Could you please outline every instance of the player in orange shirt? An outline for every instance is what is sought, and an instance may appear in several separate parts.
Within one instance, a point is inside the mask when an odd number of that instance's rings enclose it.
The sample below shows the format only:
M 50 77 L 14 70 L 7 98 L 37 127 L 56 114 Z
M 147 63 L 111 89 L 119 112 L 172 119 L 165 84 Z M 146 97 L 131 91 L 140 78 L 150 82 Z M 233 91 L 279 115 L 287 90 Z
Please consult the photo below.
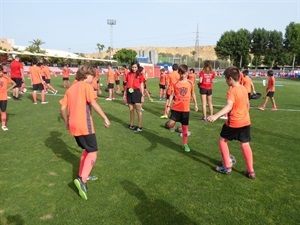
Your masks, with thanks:
M 70 87 L 70 83 L 69 79 L 70 73 L 70 68 L 69 70 L 68 65 L 65 65 L 62 70 L 63 82 L 63 83 L 64 88 Z
M 111 66 L 113 66 L 109 63 L 107 67 L 108 67 L 107 82 L 107 86 L 109 90 L 109 97 L 105 99 L 109 101 L 114 100 L 114 88 L 115 78 L 115 74 Z
M 198 111 L 197 101 L 196 96 L 194 90 L 194 84 L 187 79 L 188 75 L 188 68 L 185 64 L 179 65 L 178 72 L 181 78 L 176 82 L 172 84 L 171 89 L 172 91 L 170 95 L 170 101 L 167 106 L 168 110 L 172 105 L 170 120 L 166 122 L 165 127 L 171 129 L 175 127 L 176 122 L 180 122 L 182 129 L 182 140 L 183 144 L 182 148 L 187 152 L 190 152 L 190 149 L 187 143 L 188 139 L 188 126 L 189 122 L 190 102 L 191 98 L 193 99 L 195 106 L 195 111 Z
M 114 70 L 115 77 L 116 91 L 117 94 L 120 94 L 121 93 L 120 84 L 120 72 L 118 68 L 116 66 Z
M 163 67 L 161 70 L 160 68 L 160 73 L 159 88 L 159 100 L 163 100 L 165 98 L 166 94 L 166 82 L 167 76 L 165 72 L 165 70 Z
M 199 89 L 202 105 L 202 115 L 203 113 L 202 121 L 204 121 L 205 123 L 207 116 L 206 109 L 206 105 L 208 105 L 209 109 L 210 115 L 213 115 L 212 93 L 212 87 L 213 81 L 215 77 L 215 72 L 212 70 L 211 63 L 210 61 L 206 61 L 205 60 L 203 69 L 200 71 L 199 76 L 199 81 L 198 85 L 200 90 Z
M 248 93 L 248 97 L 249 101 L 251 98 L 251 94 L 253 90 L 253 94 L 257 94 L 256 93 L 254 86 L 254 85 L 251 79 L 248 75 L 249 74 L 249 70 L 244 70 L 242 73 L 244 78 L 243 81 L 242 85 L 247 89 Z
M 44 86 L 44 90 L 46 93 L 47 89 L 50 89 L 53 94 L 56 95 L 58 91 L 59 90 L 54 89 L 50 83 L 51 83 L 51 78 L 49 66 L 48 67 L 47 63 L 44 63 L 44 64 L 41 69 L 42 79 L 44 76 L 44 82 L 45 80 Z
M 9 77 L 8 76 L 4 76 L 4 69 L 2 65 L 0 65 L 0 101 L 1 119 L 1 127 L 3 131 L 8 131 L 8 129 L 6 125 L 7 119 L 7 115 L 6 111 L 7 105 L 7 98 L 8 100 L 7 92 L 12 89 L 16 86 L 16 83 Z M 8 88 L 8 84 L 11 84 L 11 87 Z
M 93 78 L 92 85 L 94 89 L 96 95 L 100 95 L 102 93 L 99 83 L 100 70 L 99 69 L 97 66 L 94 66 L 95 72 L 95 77 Z
M 76 74 L 76 78 L 77 82 L 73 83 L 71 87 L 66 92 L 64 96 L 60 101 L 61 107 L 61 113 L 65 123 L 66 127 L 74 137 L 79 147 L 83 148 L 83 152 L 81 156 L 79 169 L 78 172 L 78 177 L 73 180 L 79 192 L 79 194 L 83 199 L 87 200 L 87 184 L 88 178 L 96 161 L 98 148 L 94 127 L 92 115 L 92 108 L 103 118 L 105 127 L 110 127 L 110 121 L 96 101 L 97 97 L 91 84 L 95 75 L 95 70 L 92 66 L 84 65 L 79 68 Z
M 46 104 L 49 102 L 45 101 L 45 94 L 44 87 L 45 81 L 43 81 L 41 73 L 41 67 L 40 69 L 41 64 L 39 62 L 38 64 L 34 61 L 31 63 L 34 64 L 30 67 L 29 72 L 31 80 L 31 82 L 33 90 L 32 96 L 33 98 L 34 104 L 37 104 L 37 91 L 41 91 L 41 104 Z
M 192 67 L 189 71 L 188 77 L 188 81 L 189 80 L 194 83 L 193 84 L 197 83 L 196 82 L 196 76 L 195 71 Z
M 236 160 L 231 160 L 230 154 L 227 141 L 240 140 L 240 146 L 243 152 L 247 167 L 245 174 L 247 177 L 252 179 L 255 178 L 255 175 L 253 167 L 253 157 L 251 148 L 249 142 L 251 141 L 250 132 L 250 124 L 249 105 L 248 92 L 244 86 L 240 85 L 239 80 L 240 73 L 238 67 L 228 67 L 224 72 L 226 82 L 230 87 L 227 92 L 227 102 L 224 108 L 215 114 L 208 117 L 207 119 L 209 122 L 213 122 L 223 115 L 228 113 L 228 119 L 223 126 L 220 135 L 219 141 L 219 145 L 222 157 L 223 165 L 216 167 L 216 170 L 221 173 L 228 174 L 232 172 L 232 167 Z
M 123 76 L 123 94 L 126 89 L 126 81 L 127 75 L 129 71 L 128 72 L 126 64 L 124 64 L 121 69 L 121 73 Z
M 268 83 L 266 90 L 267 95 L 266 96 L 265 100 L 262 106 L 258 108 L 261 110 L 265 110 L 265 107 L 268 102 L 268 101 L 270 97 L 273 106 L 271 110 L 277 110 L 277 108 L 274 96 L 275 92 L 275 79 L 273 75 L 274 75 L 272 70 L 269 70 L 267 73 L 268 78 L 269 76 Z
M 172 91 L 172 85 L 177 82 L 180 78 L 180 76 L 178 72 L 178 63 L 177 65 L 176 63 L 172 65 L 172 69 L 173 71 L 168 75 L 166 85 L 167 92 L 166 93 L 166 101 L 164 109 L 164 115 L 159 118 L 165 119 L 164 118 L 168 119 L 168 110 L 169 112 L 168 106 L 172 99 L 170 99 L 170 95 Z

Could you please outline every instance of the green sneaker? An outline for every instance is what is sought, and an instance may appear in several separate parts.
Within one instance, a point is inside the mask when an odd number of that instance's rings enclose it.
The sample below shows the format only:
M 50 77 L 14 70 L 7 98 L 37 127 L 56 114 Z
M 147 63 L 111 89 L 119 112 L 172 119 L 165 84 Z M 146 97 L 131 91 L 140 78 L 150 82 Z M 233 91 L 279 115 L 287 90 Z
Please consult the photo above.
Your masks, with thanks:
M 183 148 L 185 152 L 190 152 L 190 148 L 189 148 L 188 144 L 186 144 L 181 147 Z
M 82 178 L 76 178 L 74 181 L 74 183 L 77 188 L 79 192 L 79 194 L 83 199 L 87 200 L 87 187 L 86 183 L 85 183 L 80 179 Z
M 96 176 L 88 176 L 87 180 L 89 181 L 93 181 L 98 180 L 98 177 Z

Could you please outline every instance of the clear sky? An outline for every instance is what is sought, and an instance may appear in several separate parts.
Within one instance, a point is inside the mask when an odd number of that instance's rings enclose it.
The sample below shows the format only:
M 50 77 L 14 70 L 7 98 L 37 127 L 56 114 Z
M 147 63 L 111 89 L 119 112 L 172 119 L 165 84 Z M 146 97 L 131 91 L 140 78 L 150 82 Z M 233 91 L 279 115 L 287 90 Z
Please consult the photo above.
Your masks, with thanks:
M 117 24 L 113 26 L 113 48 L 119 48 L 149 46 L 165 47 L 175 47 L 194 46 L 196 41 L 197 25 L 199 26 L 199 42 L 200 46 L 215 45 L 224 32 L 232 30 L 236 31 L 242 28 L 252 31 L 256 28 L 264 28 L 268 30 L 275 30 L 285 32 L 286 26 L 291 22 L 300 23 L 300 0 L 178 0 L 0 0 L 0 38 L 14 38 L 16 45 L 28 46 L 33 39 L 40 39 L 46 43 L 40 47 L 44 48 L 83 53 L 97 52 L 97 43 L 105 45 L 105 51 L 111 44 L 110 27 L 107 23 L 107 19 L 115 19 Z

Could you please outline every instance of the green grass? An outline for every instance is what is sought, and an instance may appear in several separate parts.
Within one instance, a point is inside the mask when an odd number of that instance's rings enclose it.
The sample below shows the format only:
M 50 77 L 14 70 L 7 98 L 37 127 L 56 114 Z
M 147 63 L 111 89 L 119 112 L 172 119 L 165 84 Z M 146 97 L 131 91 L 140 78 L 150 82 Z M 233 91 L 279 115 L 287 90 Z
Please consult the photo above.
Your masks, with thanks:
M 99 180 L 88 183 L 88 202 L 81 199 L 73 182 L 77 172 L 81 150 L 77 145 L 73 137 L 69 135 L 60 116 L 59 100 L 64 92 L 61 77 L 53 77 L 51 84 L 59 89 L 58 95 L 47 94 L 48 105 L 33 105 L 30 93 L 23 95 L 21 101 L 9 100 L 7 110 L 9 119 L 7 125 L 10 131 L 4 132 L 0 131 L 0 146 L 1 151 L 0 164 L 0 225 L 13 224 L 19 225 L 28 224 L 103 224 L 120 225 L 142 224 L 147 225 L 174 224 L 300 224 L 299 210 L 300 206 L 299 189 L 300 185 L 299 172 L 300 85 L 300 81 L 276 79 L 283 86 L 277 87 L 275 97 L 279 110 L 275 111 L 268 110 L 260 111 L 256 108 L 262 104 L 263 99 L 251 100 L 252 139 L 251 146 L 253 151 L 257 179 L 253 180 L 248 179 L 242 174 L 245 168 L 245 163 L 238 142 L 230 142 L 229 146 L 232 154 L 236 156 L 237 162 L 231 175 L 218 174 L 214 171 L 215 165 L 219 163 L 221 158 L 217 142 L 223 121 L 218 119 L 215 123 L 204 123 L 200 121 L 201 112 L 192 112 L 190 118 L 190 130 L 192 134 L 189 138 L 190 153 L 183 152 L 181 148 L 181 137 L 163 128 L 165 120 L 158 118 L 163 112 L 163 102 L 159 101 L 149 102 L 146 97 L 143 127 L 143 132 L 135 134 L 127 129 L 129 118 L 128 108 L 124 106 L 120 96 L 113 102 L 105 101 L 106 92 L 97 100 L 111 121 L 111 126 L 108 130 L 104 128 L 102 119 L 94 113 L 94 119 L 100 154 L 92 173 L 99 176 Z M 213 95 L 214 111 L 218 110 L 224 105 L 227 87 L 223 79 L 218 77 L 214 85 Z M 157 100 L 158 79 L 149 79 L 148 88 Z M 263 92 L 262 80 L 257 77 L 254 81 L 257 92 Z

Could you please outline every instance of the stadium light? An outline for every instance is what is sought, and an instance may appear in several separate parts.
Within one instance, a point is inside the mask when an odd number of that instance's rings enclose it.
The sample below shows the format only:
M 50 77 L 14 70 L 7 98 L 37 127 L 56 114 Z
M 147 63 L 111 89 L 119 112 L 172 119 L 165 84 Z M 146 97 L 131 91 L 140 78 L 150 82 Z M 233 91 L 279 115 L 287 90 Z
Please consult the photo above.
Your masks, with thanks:
M 113 26 L 116 25 L 116 20 L 112 19 L 107 19 L 107 24 L 110 25 L 110 59 L 112 58 L 113 44 Z

